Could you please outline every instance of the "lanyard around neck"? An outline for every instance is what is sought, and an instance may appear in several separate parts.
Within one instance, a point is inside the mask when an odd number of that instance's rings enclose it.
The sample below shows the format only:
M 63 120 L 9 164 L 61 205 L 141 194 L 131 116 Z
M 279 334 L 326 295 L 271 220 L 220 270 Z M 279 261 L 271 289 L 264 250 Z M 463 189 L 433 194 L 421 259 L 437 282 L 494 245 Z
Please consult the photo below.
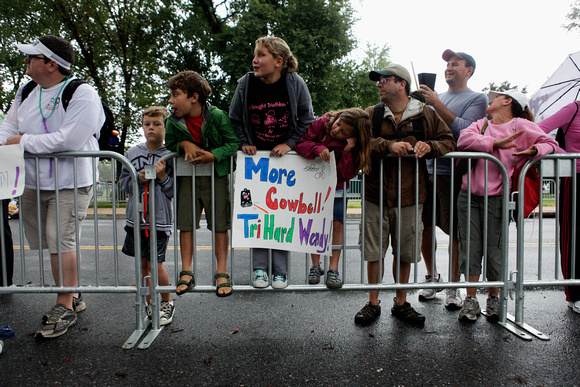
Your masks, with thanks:
M 42 86 L 40 86 L 39 97 L 39 108 L 43 123 L 46 132 L 49 133 L 46 123 L 46 122 L 53 114 L 56 108 L 56 106 L 59 100 L 59 97 L 68 80 L 71 76 L 70 75 L 65 78 L 65 79 L 59 91 L 54 100 L 54 104 L 50 114 L 48 117 L 44 117 L 42 107 Z

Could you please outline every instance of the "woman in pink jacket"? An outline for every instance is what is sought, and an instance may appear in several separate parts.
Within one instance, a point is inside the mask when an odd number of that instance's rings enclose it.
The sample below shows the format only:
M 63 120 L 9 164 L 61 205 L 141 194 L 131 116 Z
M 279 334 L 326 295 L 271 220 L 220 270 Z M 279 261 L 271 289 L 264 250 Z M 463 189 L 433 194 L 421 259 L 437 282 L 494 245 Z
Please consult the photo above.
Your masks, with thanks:
M 460 150 L 490 153 L 501 161 L 511 178 L 516 165 L 521 166 L 530 159 L 536 159 L 558 150 L 557 142 L 542 131 L 533 121 L 533 115 L 528 108 L 528 98 L 515 89 L 504 92 L 489 92 L 490 103 L 487 112 L 491 119 L 485 118 L 474 123 L 462 131 L 456 147 Z M 497 281 L 501 280 L 502 258 L 502 196 L 505 188 L 499 168 L 494 163 L 488 163 L 487 186 L 485 174 L 485 160 L 479 158 L 471 172 L 471 212 L 469 241 L 470 247 L 467 252 L 468 237 L 467 232 L 467 204 L 468 174 L 464 175 L 457 205 L 459 214 L 458 231 L 460 254 L 459 258 L 460 272 L 465 275 L 467 262 L 469 263 L 468 282 L 478 282 L 482 269 L 484 221 L 487 215 L 487 264 L 486 277 L 488 281 Z M 476 288 L 467 288 L 467 297 L 459 314 L 458 319 L 476 321 L 481 311 L 476 296 Z M 500 300 L 498 296 L 500 288 L 488 288 L 488 295 L 486 306 L 488 316 L 498 318 Z M 485 215 L 485 197 L 487 191 L 487 199 L 488 211 Z
M 564 279 L 580 279 L 580 227 L 578 223 L 580 216 L 580 159 L 576 160 L 576 234 L 572 234 L 573 227 L 572 204 L 574 192 L 574 187 L 572 177 L 563 177 L 560 181 L 560 205 L 559 212 L 561 264 Z M 557 128 L 562 128 L 565 135 L 565 153 L 580 153 L 580 101 L 574 101 L 561 109 L 556 113 L 538 124 L 541 129 L 548 133 Z M 576 313 L 580 313 L 580 286 L 566 286 L 565 292 L 569 307 Z M 572 273 L 572 258 L 575 254 L 575 273 Z M 572 242 L 575 238 L 577 247 L 572 252 Z

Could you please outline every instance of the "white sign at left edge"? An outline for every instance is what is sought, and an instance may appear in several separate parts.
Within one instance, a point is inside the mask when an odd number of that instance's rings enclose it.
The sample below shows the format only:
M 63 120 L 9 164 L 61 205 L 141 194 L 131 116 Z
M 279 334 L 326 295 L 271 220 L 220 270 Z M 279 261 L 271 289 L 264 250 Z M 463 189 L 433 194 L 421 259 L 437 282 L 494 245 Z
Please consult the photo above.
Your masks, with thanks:
M 24 156 L 24 147 L 20 144 L 10 145 L 0 146 L 0 199 L 9 199 L 9 198 L 21 196 L 24 190 L 25 181 Z

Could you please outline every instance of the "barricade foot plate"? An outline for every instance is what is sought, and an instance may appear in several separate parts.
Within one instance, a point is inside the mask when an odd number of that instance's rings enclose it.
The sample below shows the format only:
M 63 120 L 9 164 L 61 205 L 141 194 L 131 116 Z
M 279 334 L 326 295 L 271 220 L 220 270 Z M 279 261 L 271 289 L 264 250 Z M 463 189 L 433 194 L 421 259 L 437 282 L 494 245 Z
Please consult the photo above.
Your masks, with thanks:
M 163 329 L 163 327 L 159 327 L 161 328 L 157 330 L 151 329 L 147 335 L 141 342 L 138 346 L 139 349 L 147 349 L 152 344 L 155 339 Z
M 124 349 L 133 349 L 139 340 L 144 334 L 151 323 L 149 319 L 145 319 L 145 321 L 143 325 L 143 329 L 139 329 L 134 331 L 131 335 L 125 342 L 122 347 Z
M 524 322 L 523 323 L 519 323 L 515 321 L 515 317 L 511 314 L 507 314 L 507 319 L 512 323 L 528 332 L 532 335 L 541 340 L 548 341 L 550 340 L 550 337 L 542 332 L 539 331 L 533 327 Z
M 511 332 L 518 337 L 522 339 L 527 341 L 531 341 L 532 340 L 532 336 L 531 336 L 517 326 L 509 321 L 504 322 L 506 323 L 500 322 L 498 322 L 499 325 Z

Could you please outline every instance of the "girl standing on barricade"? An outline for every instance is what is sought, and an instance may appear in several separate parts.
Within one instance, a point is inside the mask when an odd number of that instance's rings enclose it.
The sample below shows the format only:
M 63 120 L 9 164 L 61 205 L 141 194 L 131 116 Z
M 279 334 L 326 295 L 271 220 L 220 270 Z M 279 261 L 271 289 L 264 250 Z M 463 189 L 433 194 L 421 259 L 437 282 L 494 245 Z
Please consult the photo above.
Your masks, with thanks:
M 330 152 L 334 152 L 337 166 L 337 178 L 336 193 L 347 194 L 349 186 L 349 181 L 357 175 L 359 171 L 367 174 L 370 169 L 370 159 L 369 136 L 371 124 L 369 114 L 359 108 L 353 108 L 329 113 L 311 123 L 308 131 L 295 147 L 297 153 L 307 159 L 312 159 L 319 157 L 326 162 L 330 162 Z M 342 197 L 335 197 L 334 202 L 332 245 L 339 245 L 343 243 L 344 202 Z M 331 289 L 342 288 L 342 281 L 339 274 L 338 267 L 341 251 L 340 249 L 333 250 L 326 279 L 326 286 Z M 309 275 L 309 284 L 318 284 L 325 271 L 321 267 L 319 254 L 311 254 L 312 264 Z
M 528 98 L 517 90 L 513 89 L 505 92 L 490 92 L 487 113 L 491 118 L 478 120 L 462 131 L 457 144 L 458 150 L 485 152 L 497 157 L 507 170 L 509 177 L 513 175 L 516 164 L 521 167 L 529 159 L 538 159 L 557 150 L 557 144 L 555 140 L 544 133 L 533 121 L 533 115 L 528 108 Z M 469 238 L 470 248 L 467 252 L 468 237 L 467 226 L 468 173 L 464 175 L 462 185 L 457 204 L 459 216 L 458 225 L 459 249 L 459 273 L 467 274 L 466 263 L 469 263 L 468 282 L 478 282 L 482 269 L 483 243 L 485 233 L 487 233 L 487 258 L 486 277 L 488 281 L 499 281 L 501 277 L 503 251 L 502 244 L 501 225 L 503 221 L 502 198 L 504 189 L 502 176 L 499 167 L 480 158 L 470 172 L 471 178 L 470 233 Z M 476 321 L 481 311 L 476 295 L 476 288 L 467 287 L 467 296 L 458 317 L 461 320 Z M 499 288 L 489 288 L 486 308 L 487 316 L 497 318 L 499 313 Z M 483 228 L 487 216 L 487 231 Z M 486 194 L 488 210 L 485 214 Z
M 304 134 L 314 119 L 311 97 L 304 81 L 296 72 L 298 64 L 288 45 L 283 39 L 276 37 L 262 37 L 257 39 L 252 64 L 254 71 L 248 73 L 238 80 L 238 85 L 230 107 L 229 115 L 233 126 L 241 142 L 241 149 L 245 154 L 254 155 L 257 150 L 270 150 L 270 157 L 281 157 L 294 148 L 297 142 Z M 253 287 L 264 288 L 269 286 L 268 273 L 269 249 L 255 248 L 251 250 L 253 255 Z M 280 289 L 287 287 L 287 269 L 289 252 L 272 249 L 272 287 Z

